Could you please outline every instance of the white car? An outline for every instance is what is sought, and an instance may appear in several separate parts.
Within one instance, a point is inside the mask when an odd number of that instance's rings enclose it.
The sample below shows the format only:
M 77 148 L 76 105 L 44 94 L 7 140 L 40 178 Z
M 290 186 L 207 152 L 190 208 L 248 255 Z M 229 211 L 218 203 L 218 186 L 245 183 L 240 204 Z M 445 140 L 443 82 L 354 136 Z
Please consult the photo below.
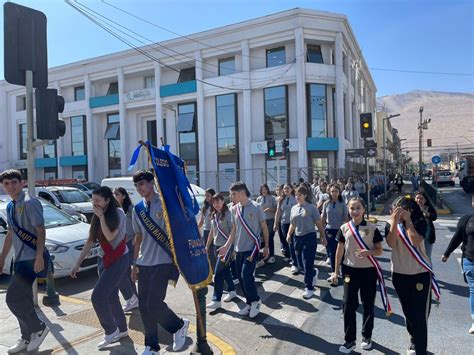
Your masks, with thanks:
M 56 278 L 68 276 L 80 254 L 83 247 L 88 237 L 90 225 L 70 216 L 47 202 L 41 201 L 43 208 L 43 214 L 45 222 L 46 234 L 46 247 L 49 251 L 54 264 L 54 277 Z M 0 202 L 0 250 L 2 250 L 7 230 L 6 202 Z M 79 271 L 90 269 L 96 267 L 99 250 L 99 246 L 97 244 L 91 251 L 88 256 L 82 263 Z M 13 259 L 13 250 L 11 250 L 6 259 L 3 272 L 10 275 Z

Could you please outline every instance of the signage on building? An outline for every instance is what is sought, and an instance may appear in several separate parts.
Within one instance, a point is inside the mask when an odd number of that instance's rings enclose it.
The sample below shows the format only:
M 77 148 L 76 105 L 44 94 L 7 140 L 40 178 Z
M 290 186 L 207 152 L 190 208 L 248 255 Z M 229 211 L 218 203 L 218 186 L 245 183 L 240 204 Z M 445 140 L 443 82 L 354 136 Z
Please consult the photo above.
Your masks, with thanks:
M 142 90 L 137 90 L 126 93 L 127 101 L 138 101 L 142 100 L 155 98 L 155 89 L 140 89 Z
M 360 158 L 364 157 L 364 149 L 362 148 L 358 148 L 360 149 L 346 149 L 345 154 L 346 158 Z
M 267 141 L 263 141 L 259 142 L 252 142 L 251 145 L 251 154 L 267 154 Z M 292 139 L 288 139 L 289 142 L 288 149 L 291 153 L 298 150 L 298 146 L 299 140 L 296 138 Z M 275 140 L 275 144 L 276 152 L 277 153 L 281 155 L 282 151 L 282 140 Z

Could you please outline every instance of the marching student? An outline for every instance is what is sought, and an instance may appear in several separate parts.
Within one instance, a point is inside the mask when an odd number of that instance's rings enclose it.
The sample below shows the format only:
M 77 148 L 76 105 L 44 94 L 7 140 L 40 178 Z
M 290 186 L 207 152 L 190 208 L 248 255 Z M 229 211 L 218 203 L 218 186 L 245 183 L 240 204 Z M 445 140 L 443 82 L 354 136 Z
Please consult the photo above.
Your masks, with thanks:
M 275 199 L 277 204 L 276 211 L 274 219 L 274 223 L 273 230 L 278 233 L 280 241 L 280 247 L 283 258 L 284 261 L 288 261 L 292 259 L 290 259 L 290 248 L 288 243 L 286 239 L 286 235 L 283 233 L 281 221 L 281 204 L 285 197 L 283 191 L 284 185 L 277 185 L 275 191 L 276 197 Z
M 266 217 L 267 228 L 269 232 L 269 257 L 266 262 L 270 264 L 276 263 L 275 262 L 274 231 L 275 215 L 277 208 L 277 204 L 274 196 L 270 195 L 270 190 L 267 184 L 263 184 L 260 188 L 260 196 L 256 200 L 257 204 L 259 204 L 264 212 Z
M 92 200 L 94 212 L 91 222 L 89 236 L 74 267 L 69 275 L 73 278 L 77 278 L 77 272 L 83 260 L 89 253 L 92 247 L 98 242 L 101 248 L 102 253 L 98 263 L 99 276 L 91 296 L 91 302 L 105 334 L 103 338 L 98 345 L 99 349 L 103 348 L 128 336 L 126 319 L 119 298 L 118 289 L 127 272 L 129 265 L 128 249 L 126 243 L 126 216 L 114 197 L 111 189 L 105 185 L 94 190 L 92 194 Z
M 343 353 L 349 353 L 356 348 L 356 312 L 359 305 L 359 293 L 363 308 L 363 323 L 361 347 L 365 350 L 371 349 L 372 345 L 371 339 L 374 323 L 374 307 L 378 274 L 372 257 L 382 255 L 383 251 L 382 244 L 383 238 L 376 226 L 364 220 L 365 206 L 362 198 L 358 197 L 350 200 L 348 206 L 351 220 L 341 226 L 336 236 L 337 248 L 335 262 L 335 269 L 331 276 L 330 281 L 337 284 L 339 272 L 342 265 L 342 273 L 344 281 L 343 311 L 344 315 L 345 342 L 338 350 Z
M 133 265 L 134 245 L 134 238 L 135 234 L 133 228 L 132 220 L 133 212 L 133 205 L 126 189 L 122 187 L 116 187 L 113 192 L 114 196 L 125 213 L 126 217 L 126 242 L 128 250 L 129 264 L 126 274 L 119 287 L 119 290 L 126 301 L 123 307 L 124 312 L 128 312 L 138 307 L 138 301 L 136 285 L 131 278 L 131 266 Z
M 246 300 L 246 305 L 237 313 L 242 316 L 248 315 L 253 319 L 259 314 L 261 302 L 255 283 L 254 274 L 260 247 L 260 236 L 262 231 L 264 242 L 263 257 L 267 258 L 269 253 L 268 246 L 268 231 L 264 212 L 257 203 L 249 199 L 250 193 L 245 183 L 241 182 L 236 182 L 231 185 L 230 190 L 232 200 L 237 204 L 231 208 L 233 226 L 228 241 L 219 249 L 219 257 L 223 258 L 233 244 L 236 252 L 236 260 L 239 277 Z
M 203 232 L 202 236 L 204 240 L 205 246 L 207 243 L 211 227 L 211 222 L 212 204 L 211 200 L 215 193 L 215 189 L 210 188 L 205 191 L 205 198 L 203 206 L 201 209 L 201 217 L 198 226 L 199 229 L 203 228 Z M 216 262 L 214 252 L 213 246 L 211 246 L 209 257 L 212 267 L 214 267 Z
M 233 259 L 233 248 L 229 249 L 227 254 L 223 259 L 217 256 L 217 249 L 223 246 L 228 240 L 232 227 L 232 218 L 231 213 L 225 202 L 224 196 L 220 194 L 217 194 L 212 197 L 212 206 L 213 210 L 211 216 L 211 229 L 208 241 L 206 245 L 206 250 L 208 250 L 212 242 L 214 243 L 216 255 L 216 264 L 214 274 L 214 292 L 212 302 L 207 305 L 207 308 L 215 310 L 221 308 L 221 302 L 224 286 L 224 281 L 227 285 L 227 289 L 228 293 L 223 302 L 231 302 L 236 296 L 236 289 L 233 281 L 230 264 Z
M 387 243 L 392 249 L 392 281 L 400 301 L 406 321 L 406 328 L 412 340 L 406 354 L 413 354 L 422 355 L 427 353 L 427 342 L 428 326 L 427 322 L 431 306 L 431 289 L 439 300 L 439 286 L 434 276 L 432 267 L 426 252 L 424 244 L 424 236 L 426 235 L 427 225 L 419 206 L 411 196 L 407 195 L 399 198 L 393 203 L 393 211 L 385 229 Z
M 433 223 L 437 218 L 437 214 L 436 210 L 430 201 L 428 197 L 425 192 L 420 191 L 415 194 L 415 199 L 422 211 L 427 224 L 427 230 L 425 235 L 424 242 L 425 247 L 427 255 L 431 261 L 433 245 L 436 240 L 436 231 Z
M 135 233 L 135 246 L 134 265 L 132 271 L 132 280 L 138 279 L 138 293 L 140 314 L 143 322 L 145 337 L 145 349 L 141 355 L 158 355 L 160 349 L 158 335 L 158 323 L 173 336 L 173 351 L 180 351 L 184 345 L 189 324 L 189 320 L 180 318 L 171 310 L 165 302 L 168 282 L 176 283 L 179 275 L 178 271 L 169 252 L 155 236 L 157 231 L 165 231 L 166 228 L 160 196 L 154 190 L 154 176 L 150 171 L 140 170 L 133 175 L 133 179 L 137 192 L 142 196 L 143 200 L 135 206 L 132 220 Z
M 6 302 L 8 307 L 19 322 L 21 337 L 14 346 L 7 349 L 7 353 L 12 354 L 27 351 L 34 351 L 38 349 L 49 332 L 49 328 L 38 317 L 34 307 L 32 285 L 37 277 L 46 277 L 46 272 L 50 262 L 45 247 L 45 237 L 46 233 L 44 224 L 43 209 L 40 201 L 24 192 L 21 174 L 18 170 L 9 169 L 4 171 L 0 175 L 0 181 L 6 193 L 13 199 L 7 206 L 7 216 L 8 228 L 0 257 L 0 274 L 2 274 L 6 258 L 13 244 L 14 257 L 13 272 L 6 294 Z
M 319 272 L 317 268 L 314 268 L 314 262 L 316 254 L 317 244 L 316 226 L 319 231 L 323 245 L 326 245 L 324 234 L 324 230 L 320 214 L 315 205 L 311 204 L 310 199 L 310 192 L 305 186 L 299 186 L 296 190 L 295 196 L 298 203 L 292 207 L 290 218 L 290 226 L 287 233 L 287 239 L 290 244 L 294 238 L 295 251 L 301 258 L 303 262 L 305 290 L 303 294 L 303 298 L 308 299 L 314 295 L 314 287 L 317 281 Z

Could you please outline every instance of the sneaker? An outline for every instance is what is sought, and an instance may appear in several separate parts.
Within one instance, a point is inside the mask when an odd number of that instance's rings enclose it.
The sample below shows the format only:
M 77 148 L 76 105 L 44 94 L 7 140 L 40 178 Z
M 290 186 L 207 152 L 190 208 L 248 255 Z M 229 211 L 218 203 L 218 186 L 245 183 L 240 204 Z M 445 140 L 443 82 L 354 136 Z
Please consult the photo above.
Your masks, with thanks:
M 325 262 L 325 263 L 329 265 L 330 263 L 330 259 L 328 256 Z
M 410 347 L 407 350 L 407 355 L 416 355 L 416 352 L 414 343 L 411 343 Z
M 126 312 L 128 312 L 134 309 L 139 307 L 138 298 L 136 295 L 133 295 L 130 299 L 126 300 L 126 302 L 123 307 L 123 311 Z
M 474 334 L 474 323 L 469 330 L 470 335 L 471 334 Z
M 160 355 L 160 351 L 158 350 L 152 350 L 150 346 L 146 346 L 144 352 L 143 350 L 142 355 Z
M 351 342 L 347 342 L 347 340 L 344 344 L 339 347 L 339 352 L 349 354 L 347 353 L 351 353 L 356 347 L 356 343 L 355 341 Z
M 128 330 L 126 330 L 122 332 L 119 331 L 119 332 L 115 338 L 114 338 L 112 342 L 116 342 L 120 341 L 120 339 L 127 337 L 128 337 Z
M 319 273 L 319 271 L 316 267 L 315 269 L 315 273 L 313 277 L 313 286 L 315 287 L 317 284 Z
M 238 315 L 243 316 L 245 316 L 249 314 L 250 312 L 251 306 L 247 304 L 246 304 L 244 308 L 243 308 L 238 311 Z
M 233 300 L 233 299 L 237 297 L 236 291 L 230 291 L 223 300 L 225 302 L 229 302 Z
M 367 338 L 363 337 L 361 344 L 361 348 L 364 350 L 370 350 L 372 347 L 372 343 L 370 338 Z
M 233 281 L 234 285 L 238 285 L 240 282 L 241 281 L 237 278 L 238 279 L 233 279 Z
M 213 301 L 209 303 L 206 306 L 206 308 L 213 310 L 215 310 L 221 308 L 221 302 L 219 301 Z
M 293 275 L 297 275 L 299 272 L 299 270 L 297 266 L 293 265 L 291 268 L 291 272 Z
M 12 354 L 24 351 L 25 350 L 26 350 L 30 342 L 29 341 L 22 338 L 20 338 L 15 345 L 14 345 L 7 349 L 7 352 L 8 354 Z
M 251 303 L 249 314 L 250 319 L 251 318 L 255 318 L 260 312 L 260 310 L 261 300 L 257 301 L 255 301 Z
M 264 266 L 265 265 L 265 261 L 262 259 L 263 260 L 259 260 L 256 265 L 256 268 L 259 268 Z
M 302 297 L 305 299 L 310 299 L 314 294 L 314 290 L 310 290 L 307 288 L 305 288 L 305 292 L 304 290 Z
M 182 349 L 185 343 L 187 333 L 189 325 L 189 320 L 185 319 L 183 319 L 183 325 L 177 332 L 173 334 L 173 351 L 178 351 Z
M 267 262 L 269 264 L 274 264 L 275 262 L 275 258 L 276 257 L 273 256 L 269 257 L 269 258 Z
M 116 337 L 120 334 L 118 327 L 113 333 L 108 335 L 104 335 L 104 336 L 98 345 L 98 349 L 102 349 L 102 348 L 106 347 L 114 342 Z
M 46 325 L 43 330 L 36 332 L 31 335 L 31 338 L 29 343 L 27 347 L 27 351 L 30 352 L 34 350 L 37 350 L 40 346 L 49 332 L 50 331 L 48 327 Z

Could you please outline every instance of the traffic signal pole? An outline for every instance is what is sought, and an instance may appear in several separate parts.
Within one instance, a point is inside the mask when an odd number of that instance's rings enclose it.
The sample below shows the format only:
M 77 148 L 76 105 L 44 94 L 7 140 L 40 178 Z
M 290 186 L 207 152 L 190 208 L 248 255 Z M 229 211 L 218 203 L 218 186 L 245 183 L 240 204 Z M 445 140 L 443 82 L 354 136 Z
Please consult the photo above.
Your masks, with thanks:
M 367 142 L 367 138 L 364 138 L 364 147 L 365 155 L 364 153 L 365 159 L 366 170 L 367 190 L 367 205 L 366 207 L 367 219 L 369 219 L 370 204 L 371 202 L 370 192 L 371 190 L 369 177 L 370 173 L 369 170 L 368 155 Z

